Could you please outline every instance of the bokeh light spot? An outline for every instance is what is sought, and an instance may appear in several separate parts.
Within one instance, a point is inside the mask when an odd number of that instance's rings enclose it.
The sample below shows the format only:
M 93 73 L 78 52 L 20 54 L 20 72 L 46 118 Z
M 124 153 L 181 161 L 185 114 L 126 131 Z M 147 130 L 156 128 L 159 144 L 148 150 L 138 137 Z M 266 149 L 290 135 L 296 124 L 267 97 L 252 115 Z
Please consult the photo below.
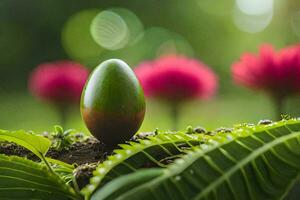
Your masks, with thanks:
M 101 12 L 96 16 L 92 22 L 91 27 L 91 32 L 92 36 L 96 42 L 98 44 L 104 48 L 107 49 L 111 50 L 115 50 L 119 49 L 123 47 L 127 44 L 128 40 L 128 35 L 129 33 L 127 24 L 125 22 L 121 16 L 115 12 L 107 10 Z
M 143 35 L 144 31 L 144 27 L 142 23 L 138 17 L 131 11 L 127 9 L 123 8 L 112 8 L 110 10 L 116 13 L 120 16 L 122 17 L 122 18 L 125 22 L 128 28 L 128 32 L 127 37 L 128 45 L 132 45 L 141 39 Z
M 159 27 L 150 27 L 144 31 L 143 35 L 132 45 L 128 45 L 124 48 L 114 51 L 105 51 L 102 56 L 102 59 L 109 59 L 115 57 L 125 60 L 132 66 L 133 66 L 142 61 L 152 59 L 158 56 L 162 55 L 175 53 L 190 56 L 194 56 L 194 51 L 192 47 L 188 41 L 182 36 L 167 29 Z
M 269 12 L 259 15 L 252 15 L 246 14 L 239 9 L 235 9 L 233 13 L 233 16 L 234 24 L 242 31 L 250 33 L 257 33 L 262 31 L 271 23 L 273 16 L 273 10 L 272 8 Z
M 81 62 L 92 67 L 100 61 L 100 56 L 103 51 L 103 49 L 95 42 L 90 33 L 90 27 L 91 23 L 95 16 L 99 13 L 100 9 L 91 9 L 89 10 L 85 10 L 77 13 L 69 18 L 64 27 L 62 34 L 62 43 L 65 50 L 68 55 L 73 59 Z
M 239 9 L 244 13 L 248 15 L 262 15 L 270 12 L 273 8 L 273 0 L 236 0 L 236 4 Z

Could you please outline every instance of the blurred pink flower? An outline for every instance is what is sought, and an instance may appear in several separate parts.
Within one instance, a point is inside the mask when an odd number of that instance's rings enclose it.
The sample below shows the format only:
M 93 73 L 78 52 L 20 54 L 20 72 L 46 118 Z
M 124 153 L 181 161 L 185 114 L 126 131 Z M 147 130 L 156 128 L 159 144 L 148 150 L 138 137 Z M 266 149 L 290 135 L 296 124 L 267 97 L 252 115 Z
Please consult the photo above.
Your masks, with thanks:
M 29 80 L 29 89 L 32 94 L 42 100 L 52 103 L 60 104 L 61 103 L 79 103 L 81 94 L 82 91 L 89 74 L 89 71 L 85 67 L 80 64 L 76 63 L 72 61 L 67 61 L 63 60 L 49 63 L 44 63 L 38 66 L 31 74 Z
M 284 98 L 288 96 L 293 95 L 300 92 L 300 50 L 299 46 L 293 46 L 284 48 L 277 52 L 275 52 L 272 46 L 267 44 L 265 44 L 260 47 L 260 51 L 258 55 L 255 55 L 251 53 L 244 53 L 241 57 L 239 61 L 235 62 L 232 66 L 232 73 L 234 81 L 238 84 L 240 84 L 255 90 L 260 90 L 264 91 L 270 95 L 275 98 Z
M 199 98 L 207 99 L 208 98 L 215 94 L 217 87 L 217 78 L 213 71 L 205 65 L 198 60 L 177 55 L 166 55 L 156 60 L 142 63 L 134 69 L 137 76 L 141 83 L 145 93 L 148 96 L 157 98 L 171 102 L 177 103 L 192 99 Z

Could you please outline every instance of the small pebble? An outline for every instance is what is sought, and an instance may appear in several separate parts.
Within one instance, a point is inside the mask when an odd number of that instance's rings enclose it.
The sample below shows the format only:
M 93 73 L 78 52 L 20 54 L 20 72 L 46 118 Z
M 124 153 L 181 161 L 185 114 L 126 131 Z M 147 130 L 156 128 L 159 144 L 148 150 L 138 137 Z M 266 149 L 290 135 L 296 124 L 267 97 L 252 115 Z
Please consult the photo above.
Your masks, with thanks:
M 199 127 L 194 128 L 194 132 L 197 133 L 206 133 L 207 132 L 206 129 L 202 128 L 204 127 L 197 126 Z
M 209 131 L 204 134 L 212 136 L 216 135 L 216 132 L 215 131 Z
M 266 119 L 264 120 L 260 120 L 258 123 L 258 125 L 266 125 L 271 124 L 274 122 L 272 120 Z
M 226 133 L 230 133 L 234 130 L 231 128 L 219 127 L 221 128 L 219 128 L 215 130 L 217 133 L 221 132 Z
M 147 137 L 156 135 L 156 133 L 154 132 L 142 132 L 140 133 L 135 135 L 129 140 L 134 141 L 138 139 L 142 139 L 147 138 Z
M 77 133 L 74 135 L 76 139 L 82 139 L 84 136 L 84 134 L 82 133 Z

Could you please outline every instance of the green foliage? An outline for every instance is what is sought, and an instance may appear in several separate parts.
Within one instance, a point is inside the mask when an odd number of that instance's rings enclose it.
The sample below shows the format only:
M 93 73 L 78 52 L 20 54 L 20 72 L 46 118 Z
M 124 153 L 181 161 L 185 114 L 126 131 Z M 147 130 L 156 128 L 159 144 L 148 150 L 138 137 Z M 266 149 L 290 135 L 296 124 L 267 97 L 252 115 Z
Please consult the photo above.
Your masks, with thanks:
M 10 142 L 13 142 L 31 151 L 32 152 L 42 160 L 49 149 L 51 145 L 51 141 L 48 139 L 42 136 L 27 132 L 23 130 L 15 131 L 11 132 L 13 131 L 0 130 L 0 139 L 3 140 Z
M 74 166 L 58 160 L 46 157 L 47 158 L 45 158 L 47 162 L 51 163 L 51 169 L 63 179 L 66 183 L 70 183 L 72 180 L 73 176 L 73 172 L 75 168 Z
M 143 183 L 149 181 L 158 176 L 163 175 L 163 170 L 161 169 L 150 169 L 146 170 L 140 170 L 134 174 L 136 176 L 132 176 L 131 174 L 123 176 L 119 178 L 117 183 L 115 182 L 111 182 L 106 185 L 102 188 L 100 192 L 98 192 L 91 197 L 91 200 L 100 200 L 98 199 L 115 200 L 118 196 L 118 195 L 138 186 Z
M 111 200 L 118 199 L 127 200 L 142 199 L 146 200 L 159 199 L 220 199 L 225 200 L 238 199 L 251 199 L 255 200 L 272 199 L 283 199 L 294 185 L 300 179 L 300 120 L 286 118 L 282 121 L 273 123 L 267 120 L 260 121 L 258 125 L 248 124 L 238 125 L 231 129 L 220 128 L 212 132 L 207 132 L 189 127 L 186 132 L 170 132 L 138 135 L 136 140 L 120 145 L 121 149 L 117 150 L 103 162 L 99 164 L 89 184 L 82 191 L 86 199 L 96 200 L 100 199 Z M 73 174 L 74 166 L 65 163 L 54 159 L 44 157 L 49 148 L 51 142 L 46 138 L 23 131 L 10 132 L 1 130 L 0 139 L 16 143 L 32 151 L 41 157 L 48 166 L 48 170 L 43 164 L 33 162 L 23 158 L 0 155 L 0 197 L 4 199 L 81 199 Z M 73 181 L 76 192 L 68 183 Z M 55 131 L 62 134 L 64 130 Z
M 0 139 L 10 142 L 14 142 L 18 145 L 22 146 L 30 151 L 40 158 L 46 165 L 51 172 L 55 172 L 56 173 L 66 181 L 67 183 L 71 181 L 72 177 L 72 173 L 74 169 L 74 166 L 68 164 L 58 160 L 50 158 L 46 158 L 45 156 L 49 149 L 51 145 L 51 141 L 43 136 L 23 131 L 24 130 L 16 131 L 12 131 L 0 130 Z M 62 131 L 61 130 L 62 134 L 67 135 Z M 58 130 L 57 126 L 55 130 Z M 52 164 L 50 167 L 50 163 Z
M 128 174 L 136 171 L 136 170 L 141 168 L 157 166 L 164 167 L 167 165 L 166 161 L 175 159 L 186 152 L 186 149 L 190 149 L 197 145 L 204 140 L 208 139 L 211 136 L 200 134 L 186 134 L 183 132 L 179 132 L 177 133 L 160 133 L 156 135 L 151 135 L 143 139 L 139 139 L 135 142 L 130 142 L 127 144 L 123 144 L 119 146 L 123 149 L 119 149 L 115 150 L 113 155 L 109 156 L 103 163 L 100 163 L 94 173 L 95 176 L 90 180 L 90 184 L 83 189 L 82 191 L 86 196 L 90 196 L 93 191 L 97 188 L 103 185 L 109 181 L 122 175 Z
M 47 157 L 46 156 L 46 160 L 50 163 L 62 166 L 62 167 L 72 170 L 76 168 L 74 166 L 67 163 L 63 162 L 62 161 Z
M 66 149 L 72 144 L 76 141 L 79 140 L 73 135 L 77 132 L 74 129 L 64 130 L 63 129 L 61 126 L 55 126 L 55 132 L 48 135 L 52 142 L 52 147 L 57 150 L 61 151 L 62 149 Z M 84 138 L 84 136 L 81 137 Z
M 283 199 L 300 176 L 300 120 L 291 119 L 269 124 L 261 124 L 257 126 L 244 124 L 234 127 L 233 132 L 222 131 L 206 139 L 201 139 L 201 144 L 194 147 L 192 151 L 178 159 L 163 170 L 162 174 L 156 170 L 137 172 L 116 179 L 94 193 L 91 199 L 118 199 L 127 200 L 142 199 L 146 200 L 159 199 L 220 199 L 225 200 L 230 199 L 251 199 L 255 200 L 266 199 Z M 127 184 L 126 179 L 133 180 L 137 183 L 131 187 L 126 187 Z M 148 179 L 143 176 L 146 172 L 150 178 Z M 114 188 L 110 193 L 108 187 Z M 95 173 L 97 178 L 100 175 Z
M 29 160 L 20 157 L 0 155 L 0 195 L 1 199 L 9 200 L 13 200 L 22 199 L 22 200 L 33 199 L 47 200 L 52 199 L 58 200 L 79 199 L 71 187 L 67 185 L 64 181 L 54 174 L 49 172 L 44 166 Z

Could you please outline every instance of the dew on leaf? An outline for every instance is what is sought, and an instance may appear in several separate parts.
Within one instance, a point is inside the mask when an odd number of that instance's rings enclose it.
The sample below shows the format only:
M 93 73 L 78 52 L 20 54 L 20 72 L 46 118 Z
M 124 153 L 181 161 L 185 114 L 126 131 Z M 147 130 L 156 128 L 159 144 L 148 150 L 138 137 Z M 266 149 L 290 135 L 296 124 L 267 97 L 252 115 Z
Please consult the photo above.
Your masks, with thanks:
M 176 181 L 180 181 L 181 180 L 181 176 L 176 176 L 175 179 Z

